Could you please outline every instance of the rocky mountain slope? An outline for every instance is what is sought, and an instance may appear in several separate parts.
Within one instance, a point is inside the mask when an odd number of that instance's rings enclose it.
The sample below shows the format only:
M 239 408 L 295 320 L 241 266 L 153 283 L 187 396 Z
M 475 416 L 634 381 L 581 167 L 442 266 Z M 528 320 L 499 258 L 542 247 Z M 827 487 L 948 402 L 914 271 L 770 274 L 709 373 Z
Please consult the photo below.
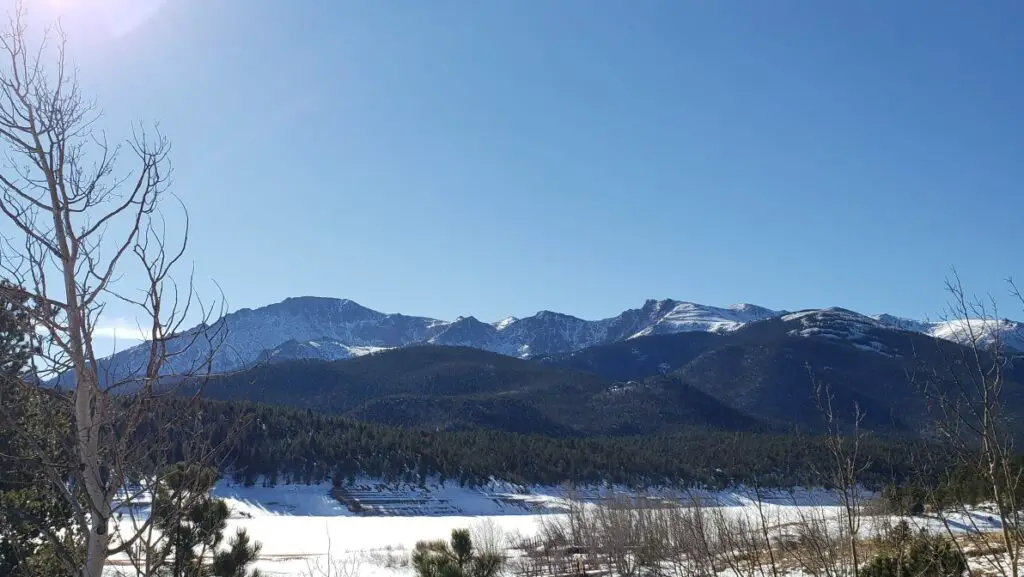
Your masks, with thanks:
M 383 350 L 426 344 L 468 347 L 521 358 L 532 358 L 569 353 L 648 336 L 687 333 L 726 334 L 756 322 L 780 318 L 800 321 L 802 328 L 793 330 L 808 334 L 824 331 L 815 327 L 815 312 L 790 313 L 743 303 L 723 308 L 671 300 L 647 300 L 642 306 L 603 320 L 587 320 L 547 310 L 525 318 L 508 318 L 488 324 L 471 316 L 448 321 L 375 311 L 343 298 L 297 297 L 257 309 L 243 309 L 227 315 L 209 327 L 196 328 L 168 348 L 176 354 L 167 365 L 169 373 L 182 374 L 205 361 L 211 348 L 216 350 L 211 368 L 216 372 L 234 371 L 257 362 L 305 359 L 340 360 Z M 971 329 L 990 338 L 1001 336 L 1011 348 L 1024 350 L 1020 324 L 1009 320 L 996 323 L 933 323 L 912 321 L 887 315 L 870 317 L 847 311 L 848 330 L 861 333 L 868 329 L 908 330 L 962 343 Z M 112 378 L 129 374 L 142 366 L 147 348 L 143 345 L 121 352 L 103 361 Z M 214 336 L 212 340 L 203 337 L 192 343 L 191 337 L 207 331 Z M 874 347 L 873 340 L 859 343 L 865 347 Z M 183 351 L 186 342 L 192 345 Z

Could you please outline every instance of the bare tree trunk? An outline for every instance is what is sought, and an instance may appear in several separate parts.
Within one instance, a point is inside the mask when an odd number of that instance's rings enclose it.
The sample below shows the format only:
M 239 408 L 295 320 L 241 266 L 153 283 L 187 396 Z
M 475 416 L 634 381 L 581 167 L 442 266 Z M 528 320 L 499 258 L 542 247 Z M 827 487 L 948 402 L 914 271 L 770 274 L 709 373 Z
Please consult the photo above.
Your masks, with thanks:
M 32 300 L 33 323 L 42 334 L 42 379 L 65 374 L 74 376 L 71 388 L 53 391 L 65 400 L 73 421 L 75 466 L 70 473 L 52 470 L 51 483 L 75 513 L 76 533 L 84 539 L 85 561 L 80 563 L 67 553 L 60 555 L 70 571 L 82 577 L 100 577 L 108 557 L 133 546 L 149 526 L 113 542 L 111 530 L 115 496 L 160 449 L 137 439 L 134 431 L 145 416 L 149 401 L 158 397 L 157 386 L 167 374 L 168 359 L 185 352 L 200 339 L 210 339 L 210 333 L 180 331 L 187 320 L 207 326 L 208 311 L 202 310 L 198 318 L 189 318 L 194 295 L 191 282 L 181 292 L 169 274 L 183 256 L 188 237 L 187 212 L 180 242 L 169 239 L 158 207 L 167 189 L 169 143 L 158 135 L 153 141 L 141 130 L 128 145 L 136 160 L 134 168 L 118 173 L 120 146 L 109 147 L 103 134 L 93 127 L 100 114 L 82 98 L 74 72 L 66 65 L 63 33 L 50 30 L 38 48 L 28 47 L 24 7 L 18 0 L 6 28 L 0 34 L 0 145 L 5 146 L 9 165 L 0 168 L 0 212 L 17 235 L 3 240 L 0 250 L 0 268 L 19 294 Z M 93 331 L 106 303 L 117 299 L 137 307 L 151 338 L 145 361 L 119 375 L 106 374 L 98 362 L 93 347 Z M 210 371 L 215 346 L 211 343 L 199 360 L 175 375 L 181 378 Z M 129 271 L 142 276 L 139 297 L 119 292 L 116 280 Z M 19 422 L 2 423 L 20 433 Z

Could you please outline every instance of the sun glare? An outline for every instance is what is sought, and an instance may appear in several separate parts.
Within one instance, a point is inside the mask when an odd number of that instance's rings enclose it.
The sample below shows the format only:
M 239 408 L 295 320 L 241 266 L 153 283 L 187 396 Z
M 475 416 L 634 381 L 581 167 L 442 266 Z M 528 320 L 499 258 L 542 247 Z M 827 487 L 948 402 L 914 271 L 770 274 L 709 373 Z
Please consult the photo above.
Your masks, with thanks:
M 94 33 L 98 31 L 106 33 L 109 37 L 116 38 L 126 35 L 142 25 L 155 15 L 165 0 L 42 0 L 41 4 L 45 5 L 51 17 L 60 19 L 65 25 Z

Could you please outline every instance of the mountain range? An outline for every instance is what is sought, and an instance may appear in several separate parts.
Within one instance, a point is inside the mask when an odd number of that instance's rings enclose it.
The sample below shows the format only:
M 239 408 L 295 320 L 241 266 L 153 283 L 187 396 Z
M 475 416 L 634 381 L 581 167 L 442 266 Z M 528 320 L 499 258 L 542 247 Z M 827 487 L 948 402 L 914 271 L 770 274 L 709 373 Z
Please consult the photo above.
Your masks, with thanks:
M 272 360 L 208 382 L 202 394 L 210 399 L 254 401 L 337 415 L 383 425 L 445 430 L 495 429 L 508 432 L 554 436 L 664 435 L 699 429 L 779 432 L 820 430 L 823 420 L 813 392 L 818 384 L 827 385 L 837 411 L 836 423 L 852 427 L 855 405 L 861 412 L 863 429 L 906 436 L 930 436 L 935 415 L 930 414 L 922 388 L 953 386 L 947 362 L 971 357 L 969 348 L 919 331 L 904 330 L 845 309 L 833 308 L 783 314 L 714 331 L 700 330 L 634 336 L 577 350 L 520 358 L 466 346 L 411 345 L 342 360 L 266 357 Z M 1004 366 L 1003 398 L 1015 432 L 1024 433 L 1024 365 L 1012 361 Z M 288 348 L 299 356 L 301 348 Z
M 625 310 L 616 316 L 599 320 L 585 320 L 566 314 L 546 310 L 525 318 L 510 317 L 494 322 L 484 322 L 470 316 L 448 321 L 372 310 L 350 300 L 318 297 L 297 297 L 256 309 L 242 309 L 226 315 L 210 327 L 196 327 L 168 346 L 173 355 L 167 369 L 180 375 L 205 358 L 213 346 L 217 346 L 212 368 L 216 373 L 237 370 L 258 362 L 303 359 L 340 360 L 388 349 L 427 344 L 470 347 L 523 359 L 566 353 L 651 335 L 697 332 L 724 334 L 753 323 L 787 317 L 802 319 L 801 334 L 831 334 L 832 328 L 816 325 L 815 310 L 793 312 L 773 310 L 752 304 L 717 307 L 672 300 L 648 300 L 639 308 Z M 869 327 L 907 330 L 961 343 L 972 329 L 988 340 L 999 336 L 1009 348 L 1024 351 L 1021 324 L 1015 321 L 925 322 L 885 315 L 867 316 L 848 311 L 846 325 L 836 336 Z M 148 350 L 145 344 L 119 352 L 102 362 L 113 377 L 130 374 L 142 366 Z M 194 336 L 205 337 L 207 328 L 215 337 L 215 344 Z

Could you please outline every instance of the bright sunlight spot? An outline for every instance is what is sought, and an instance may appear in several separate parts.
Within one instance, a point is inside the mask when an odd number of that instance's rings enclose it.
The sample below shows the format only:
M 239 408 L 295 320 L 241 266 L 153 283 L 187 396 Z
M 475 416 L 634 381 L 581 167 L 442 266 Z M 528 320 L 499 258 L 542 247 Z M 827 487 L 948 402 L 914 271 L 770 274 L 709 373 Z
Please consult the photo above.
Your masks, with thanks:
M 64 25 L 78 29 L 90 30 L 95 34 L 101 34 L 110 38 L 118 38 L 131 32 L 154 16 L 163 4 L 165 0 L 40 0 L 47 7 L 51 17 L 59 18 Z

